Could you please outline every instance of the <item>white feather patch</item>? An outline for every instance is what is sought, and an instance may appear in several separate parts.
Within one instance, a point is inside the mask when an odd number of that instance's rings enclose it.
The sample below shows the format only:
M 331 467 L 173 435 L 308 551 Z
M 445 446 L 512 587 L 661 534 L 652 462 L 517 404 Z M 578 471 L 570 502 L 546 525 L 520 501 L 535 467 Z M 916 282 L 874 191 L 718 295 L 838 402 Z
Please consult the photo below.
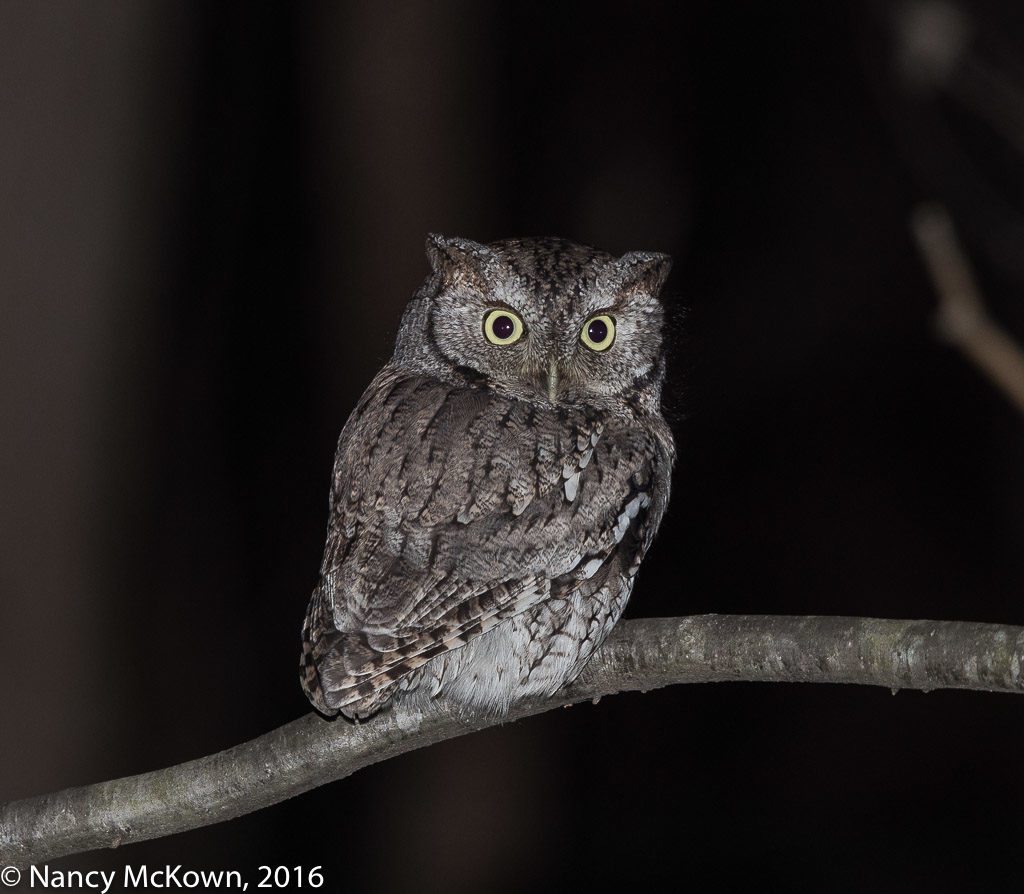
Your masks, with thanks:
M 650 504 L 650 498 L 646 492 L 640 492 L 627 504 L 619 515 L 614 526 L 613 533 L 616 543 L 620 542 L 629 526 L 630 522 L 637 516 L 641 508 L 647 508 Z
M 577 495 L 579 486 L 580 473 L 577 472 L 573 474 L 565 481 L 564 488 L 566 499 L 571 503 Z

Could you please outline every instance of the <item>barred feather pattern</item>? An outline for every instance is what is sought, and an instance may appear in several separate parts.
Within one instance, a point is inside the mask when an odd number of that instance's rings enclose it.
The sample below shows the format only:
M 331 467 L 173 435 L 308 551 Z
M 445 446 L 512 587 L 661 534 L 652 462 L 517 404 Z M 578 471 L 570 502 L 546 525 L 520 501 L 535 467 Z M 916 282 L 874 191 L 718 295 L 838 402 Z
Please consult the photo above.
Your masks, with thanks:
M 302 686 L 321 713 L 363 720 L 398 698 L 426 709 L 441 704 L 472 711 L 505 712 L 517 698 L 554 692 L 576 676 L 616 623 L 629 597 L 637 570 L 666 510 L 674 451 L 672 436 L 657 407 L 661 370 L 637 377 L 656 392 L 589 400 L 545 400 L 519 384 L 504 387 L 491 376 L 453 361 L 438 344 L 438 368 L 417 369 L 401 336 L 396 356 L 372 381 L 341 433 L 334 466 L 327 541 L 320 573 L 303 625 Z M 435 275 L 418 295 L 402 323 L 431 333 L 429 308 L 453 277 L 435 258 Z M 504 265 L 520 288 L 530 283 L 521 266 Z M 576 280 L 597 279 L 579 262 Z M 478 271 L 480 258 L 458 259 Z

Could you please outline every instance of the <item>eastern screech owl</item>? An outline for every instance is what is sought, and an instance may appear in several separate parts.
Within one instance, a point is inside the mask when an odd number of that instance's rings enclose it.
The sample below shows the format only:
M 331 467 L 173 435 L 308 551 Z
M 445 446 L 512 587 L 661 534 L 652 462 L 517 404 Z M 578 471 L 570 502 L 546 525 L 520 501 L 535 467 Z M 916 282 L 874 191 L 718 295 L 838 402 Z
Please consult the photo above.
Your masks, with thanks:
M 324 714 L 364 719 L 395 698 L 424 710 L 436 699 L 458 709 L 503 713 L 520 697 L 551 694 L 576 677 L 618 620 L 667 505 L 675 444 L 659 407 L 664 368 L 660 291 L 671 264 L 668 255 L 632 251 L 619 258 L 557 238 L 517 239 L 487 244 L 432 235 L 426 242 L 432 272 L 404 312 L 393 357 L 374 378 L 341 432 L 334 468 L 327 541 L 319 581 L 310 601 L 303 631 L 302 684 L 313 705 Z

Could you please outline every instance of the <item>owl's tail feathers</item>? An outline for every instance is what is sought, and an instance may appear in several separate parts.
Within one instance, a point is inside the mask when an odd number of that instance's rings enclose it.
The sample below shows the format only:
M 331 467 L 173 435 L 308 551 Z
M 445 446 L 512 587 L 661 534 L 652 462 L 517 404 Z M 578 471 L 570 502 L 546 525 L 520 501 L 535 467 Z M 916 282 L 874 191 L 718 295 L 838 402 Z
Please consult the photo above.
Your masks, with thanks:
M 304 638 L 300 672 L 302 687 L 315 708 L 326 716 L 334 716 L 340 712 L 347 718 L 357 720 L 365 719 L 383 708 L 392 697 L 396 682 L 403 674 L 391 673 L 367 673 L 367 668 L 381 657 L 367 646 L 365 633 L 359 632 L 342 632 L 333 630 L 323 632 L 316 638 Z
M 329 704 L 325 696 L 317 667 L 317 657 L 314 653 L 322 651 L 318 647 L 329 637 L 322 637 L 315 645 L 309 639 L 304 637 L 300 664 L 300 679 L 303 690 L 315 708 L 321 713 L 327 716 L 333 716 L 338 713 L 338 708 Z M 335 646 L 328 643 L 328 649 L 334 652 Z M 339 634 L 335 634 L 332 638 L 336 638 Z
M 367 672 L 381 657 L 368 647 L 364 634 L 336 630 L 321 591 L 316 589 L 311 599 L 302 629 L 302 652 L 300 660 L 300 680 L 303 689 L 315 709 L 329 718 L 341 713 L 350 719 L 362 719 L 375 713 L 388 702 L 394 689 L 393 680 L 368 680 Z

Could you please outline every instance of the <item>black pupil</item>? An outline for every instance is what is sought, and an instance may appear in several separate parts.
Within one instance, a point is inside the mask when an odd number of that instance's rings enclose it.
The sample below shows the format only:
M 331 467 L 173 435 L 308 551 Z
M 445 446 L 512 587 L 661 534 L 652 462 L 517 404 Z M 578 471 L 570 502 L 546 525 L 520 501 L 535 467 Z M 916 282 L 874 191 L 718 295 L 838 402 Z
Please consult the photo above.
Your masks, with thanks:
M 604 321 L 595 319 L 590 322 L 588 326 L 588 336 L 592 342 L 599 344 L 603 343 L 606 339 L 608 335 L 608 329 L 607 325 Z
M 494 318 L 491 325 L 493 333 L 498 340 L 504 340 L 511 337 L 516 329 L 513 321 L 509 316 L 501 315 Z

